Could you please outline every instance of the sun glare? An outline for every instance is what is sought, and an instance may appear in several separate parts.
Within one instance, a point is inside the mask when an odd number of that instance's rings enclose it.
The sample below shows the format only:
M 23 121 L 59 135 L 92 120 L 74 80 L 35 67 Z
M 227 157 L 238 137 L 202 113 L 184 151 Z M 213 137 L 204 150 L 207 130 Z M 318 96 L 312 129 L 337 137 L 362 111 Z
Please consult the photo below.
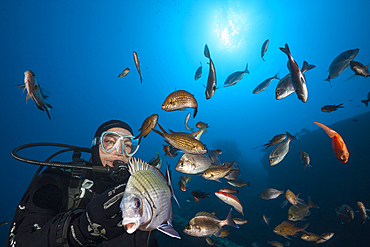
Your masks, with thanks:
M 224 6 L 220 7 L 220 9 L 215 11 L 215 28 L 214 30 L 218 39 L 221 41 L 223 47 L 230 49 L 235 49 L 239 47 L 241 43 L 244 38 L 243 34 L 246 28 L 246 21 L 244 15 L 241 13 L 236 13 L 242 11 L 239 11 L 241 6 L 237 5 L 235 7 L 228 7 Z M 236 9 L 235 12 L 234 8 Z

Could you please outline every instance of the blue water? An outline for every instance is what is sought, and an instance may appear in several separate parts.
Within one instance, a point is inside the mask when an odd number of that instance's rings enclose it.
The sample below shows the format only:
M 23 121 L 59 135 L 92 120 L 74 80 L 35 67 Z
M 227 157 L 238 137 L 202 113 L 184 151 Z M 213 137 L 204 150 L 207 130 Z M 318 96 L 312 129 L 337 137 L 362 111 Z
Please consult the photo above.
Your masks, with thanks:
M 0 2 L 1 34 L 0 44 L 1 64 L 1 135 L 2 139 L 1 206 L 0 221 L 11 221 L 16 207 L 38 166 L 15 161 L 10 154 L 12 149 L 23 144 L 35 142 L 56 142 L 85 147 L 89 147 L 96 128 L 102 123 L 111 119 L 120 119 L 129 123 L 137 134 L 144 119 L 154 113 L 159 114 L 159 122 L 166 130 L 185 131 L 184 120 L 188 111 L 164 112 L 160 106 L 168 94 L 179 89 L 187 90 L 194 95 L 198 103 L 198 115 L 188 123 L 193 127 L 199 120 L 210 124 L 209 131 L 200 138 L 210 148 L 217 148 L 217 142 L 232 141 L 240 156 L 235 158 L 224 150 L 222 161 L 243 160 L 242 170 L 254 171 L 255 179 L 242 175 L 243 180 L 251 180 L 263 189 L 268 187 L 268 170 L 264 169 L 261 163 L 264 152 L 252 148 L 265 143 L 275 135 L 287 131 L 294 134 L 305 128 L 312 131 L 319 128 L 312 122 L 316 121 L 328 125 L 369 111 L 362 103 L 370 89 L 369 78 L 357 77 L 342 83 L 354 73 L 349 69 L 344 70 L 337 78 L 332 80 L 332 88 L 324 79 L 328 77 L 328 68 L 333 59 L 343 51 L 359 48 L 359 52 L 355 59 L 365 65 L 370 62 L 369 31 L 369 13 L 370 1 L 199 1 L 69 1 L 54 2 L 44 1 L 4 1 Z M 280 79 L 287 74 L 287 56 L 279 50 L 285 43 L 289 44 L 292 55 L 301 68 L 304 60 L 317 67 L 306 73 L 309 94 L 307 103 L 303 103 L 293 94 L 282 100 L 275 100 L 276 80 L 264 91 L 256 95 L 252 94 L 253 89 L 261 82 L 279 72 Z M 46 101 L 53 106 L 50 119 L 30 100 L 26 103 L 26 93 L 14 86 L 23 84 L 23 73 L 27 70 L 33 70 L 41 86 L 51 94 Z M 213 97 L 206 101 L 205 92 L 209 66 L 203 52 L 207 43 L 216 69 L 218 86 L 222 86 L 225 80 L 232 72 L 244 70 L 247 62 L 250 73 L 232 87 L 217 89 Z M 162 153 L 163 138 L 153 132 L 143 139 L 137 156 L 147 161 L 158 152 Z M 243 237 L 253 226 L 252 222 L 248 227 L 234 230 L 233 241 L 243 246 L 249 246 L 253 239 Z M 190 190 L 202 188 L 211 190 L 215 182 L 206 182 L 199 177 L 189 183 Z M 261 229 L 259 239 L 263 238 L 265 246 L 268 240 L 284 241 L 269 229 Z M 360 227 L 352 234 L 335 236 L 338 240 L 335 246 L 349 238 L 366 235 L 365 227 Z M 344 108 L 328 114 L 320 111 L 322 105 L 343 103 Z M 24 153 L 35 159 L 44 160 L 51 154 L 39 149 Z M 133 51 L 138 52 L 143 80 L 141 85 L 132 56 Z M 262 44 L 267 39 L 271 40 L 263 61 L 260 54 Z M 203 66 L 203 73 L 199 81 L 194 81 L 194 75 L 201 62 Z M 304 242 L 298 236 L 290 246 L 308 246 L 313 244 Z M 214 208 L 194 208 L 189 213 L 187 221 L 199 210 L 213 211 Z M 5 240 L 9 225 L 0 227 L 1 241 Z M 122 79 L 117 76 L 127 67 L 131 68 L 129 74 Z M 225 218 L 229 207 L 223 206 L 218 217 Z M 176 187 L 180 173 L 173 170 L 173 183 Z M 357 198 L 370 207 L 370 200 L 364 195 Z M 253 207 L 259 208 L 264 203 L 257 198 Z M 176 189 L 177 197 L 184 199 L 186 195 Z M 179 156 L 173 160 L 165 159 L 174 167 Z M 210 202 L 221 203 L 213 194 Z M 316 181 L 314 186 L 321 186 L 322 181 Z M 201 244 L 205 244 L 204 239 L 197 239 Z M 331 142 L 323 136 L 329 147 Z M 318 233 L 329 231 L 321 228 Z M 339 162 L 332 156 L 334 164 Z M 184 236 L 187 240 L 196 238 Z M 256 212 L 248 211 L 247 216 Z M 186 244 L 180 240 L 176 244 Z M 329 240 L 325 245 L 332 246 Z M 256 197 L 260 191 L 254 191 Z

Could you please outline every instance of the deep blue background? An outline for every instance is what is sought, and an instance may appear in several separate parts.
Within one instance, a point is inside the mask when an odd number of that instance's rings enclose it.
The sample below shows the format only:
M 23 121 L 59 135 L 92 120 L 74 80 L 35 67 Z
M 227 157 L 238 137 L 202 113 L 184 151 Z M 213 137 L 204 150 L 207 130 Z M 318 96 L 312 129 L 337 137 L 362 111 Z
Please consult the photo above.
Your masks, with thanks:
M 341 83 L 354 73 L 348 68 L 336 79 L 332 80 L 333 88 L 324 80 L 328 75 L 327 71 L 332 60 L 343 51 L 356 48 L 360 50 L 355 60 L 367 65 L 370 61 L 369 34 L 369 1 L 197 1 L 183 1 L 1 1 L 0 8 L 1 100 L 2 109 L 0 115 L 2 144 L 0 149 L 2 160 L 0 221 L 5 220 L 11 222 L 15 208 L 28 185 L 37 167 L 16 161 L 10 155 L 11 150 L 20 145 L 33 142 L 59 142 L 78 146 L 89 147 L 96 128 L 106 120 L 119 119 L 129 122 L 137 134 L 143 120 L 148 116 L 155 113 L 159 114 L 159 122 L 166 129 L 185 132 L 184 121 L 187 112 L 163 112 L 161 105 L 167 95 L 177 89 L 183 89 L 193 93 L 198 102 L 198 116 L 188 122 L 193 127 L 197 121 L 207 122 L 211 127 L 201 139 L 208 147 L 219 148 L 212 145 L 218 140 L 234 140 L 246 164 L 242 169 L 250 169 L 261 176 L 261 183 L 267 183 L 266 172 L 259 163 L 264 153 L 252 148 L 265 143 L 275 135 L 288 131 L 293 134 L 300 132 L 303 127 L 312 130 L 319 128 L 312 122 L 316 121 L 328 125 L 368 111 L 367 107 L 360 102 L 370 90 L 369 79 L 356 77 L 345 83 Z M 292 55 L 301 68 L 304 60 L 318 67 L 306 73 L 309 95 L 307 103 L 300 102 L 294 94 L 278 102 L 275 98 L 276 80 L 264 91 L 256 95 L 252 94 L 253 89 L 264 80 L 275 75 L 279 71 L 280 79 L 287 74 L 287 56 L 279 50 L 285 43 L 289 44 Z M 53 106 L 50 121 L 45 112 L 39 111 L 31 100 L 26 103 L 26 93 L 13 86 L 23 84 L 23 72 L 32 69 L 40 83 L 51 95 L 46 101 Z M 217 90 L 213 98 L 206 100 L 204 92 L 208 74 L 208 61 L 202 53 L 207 42 L 216 69 L 218 85 L 222 86 L 226 78 L 233 72 L 244 70 L 247 62 L 250 73 L 234 86 Z M 162 153 L 163 138 L 152 132 L 143 141 L 137 156 L 147 161 L 158 152 Z M 319 111 L 323 105 L 344 103 L 344 108 L 330 114 Z M 36 159 L 43 160 L 50 154 L 39 149 L 22 153 Z M 132 57 L 132 51 L 138 52 L 143 80 L 141 85 Z M 200 60 L 203 65 L 203 73 L 200 79 L 194 83 L 194 75 Z M 260 56 L 261 47 L 266 38 L 271 40 L 263 61 Z M 1 239 L 5 239 L 8 230 L 8 226 L 0 226 Z M 131 68 L 129 74 L 123 78 L 116 77 L 127 67 Z M 177 186 L 178 173 L 173 171 L 173 185 Z M 200 188 L 205 181 L 196 178 L 191 182 L 198 181 Z M 229 38 L 221 36 L 227 31 Z M 173 168 L 177 159 L 170 162 Z

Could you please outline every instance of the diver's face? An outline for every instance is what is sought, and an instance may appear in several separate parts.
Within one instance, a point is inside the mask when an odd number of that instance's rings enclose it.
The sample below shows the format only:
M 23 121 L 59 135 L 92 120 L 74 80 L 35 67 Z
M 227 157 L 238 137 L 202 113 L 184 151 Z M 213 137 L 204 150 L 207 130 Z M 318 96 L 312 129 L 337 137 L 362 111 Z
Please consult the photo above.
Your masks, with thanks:
M 104 166 L 108 166 L 113 167 L 113 161 L 118 160 L 128 163 L 131 158 L 131 156 L 127 156 L 124 151 L 123 154 L 120 147 L 118 152 L 114 152 L 108 153 L 104 151 L 101 145 L 99 145 L 99 151 L 100 159 L 103 165 Z M 117 132 L 124 135 L 132 135 L 128 130 L 121 128 L 117 127 L 107 130 L 110 131 Z

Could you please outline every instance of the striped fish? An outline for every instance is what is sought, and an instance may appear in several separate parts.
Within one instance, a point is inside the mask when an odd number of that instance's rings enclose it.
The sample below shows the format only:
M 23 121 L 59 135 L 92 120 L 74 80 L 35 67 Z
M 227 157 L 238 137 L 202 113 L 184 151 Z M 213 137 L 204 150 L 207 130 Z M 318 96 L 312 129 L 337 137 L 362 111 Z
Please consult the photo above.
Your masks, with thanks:
M 200 142 L 199 140 L 195 139 L 192 135 L 187 133 L 169 131 L 171 132 L 170 134 L 165 131 L 158 122 L 158 125 L 162 132 L 159 131 L 155 129 L 153 129 L 153 131 L 165 138 L 167 143 L 178 149 L 182 150 L 186 153 L 195 154 L 203 154 L 207 153 L 207 149 L 205 145 Z
M 166 179 L 158 169 L 140 160 L 133 158 L 129 164 L 129 171 L 131 175 L 127 183 L 125 191 L 120 205 L 123 220 L 122 224 L 130 235 L 138 229 L 145 231 L 151 231 L 156 229 L 172 237 L 181 239 L 179 235 L 172 225 L 172 215 L 171 196 L 174 196 L 170 180 L 169 169 L 167 166 L 167 172 Z

